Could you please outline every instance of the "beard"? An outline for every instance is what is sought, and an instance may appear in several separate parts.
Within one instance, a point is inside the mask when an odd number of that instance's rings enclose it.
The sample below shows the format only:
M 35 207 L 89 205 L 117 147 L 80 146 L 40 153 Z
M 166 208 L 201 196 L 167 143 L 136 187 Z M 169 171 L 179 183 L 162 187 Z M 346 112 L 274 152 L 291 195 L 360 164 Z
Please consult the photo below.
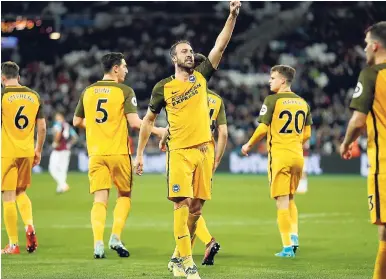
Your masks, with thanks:
M 182 61 L 178 59 L 177 60 L 177 66 L 185 71 L 190 72 L 192 72 L 194 68 L 194 63 L 192 60 L 191 64 L 189 61 Z

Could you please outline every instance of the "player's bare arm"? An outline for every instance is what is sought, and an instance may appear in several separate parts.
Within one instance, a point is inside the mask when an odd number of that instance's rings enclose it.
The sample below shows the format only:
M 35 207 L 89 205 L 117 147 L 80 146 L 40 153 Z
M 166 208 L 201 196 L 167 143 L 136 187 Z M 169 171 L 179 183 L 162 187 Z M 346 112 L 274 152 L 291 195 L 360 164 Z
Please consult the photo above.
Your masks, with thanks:
M 248 153 L 255 144 L 265 137 L 268 131 L 268 127 L 266 124 L 262 123 L 261 122 L 250 139 L 247 143 L 243 145 L 241 151 L 243 155 L 248 156 Z
M 85 122 L 86 124 L 85 118 L 77 117 L 79 116 L 74 116 L 73 119 L 73 126 L 76 127 L 85 129 L 86 127 Z
M 37 132 L 37 138 L 35 150 L 35 154 L 34 159 L 33 166 L 39 165 L 41 160 L 41 154 L 45 140 L 46 136 L 46 122 L 44 118 L 39 118 L 36 120 Z
M 215 157 L 215 161 L 214 168 L 213 172 L 215 172 L 217 168 L 220 163 L 225 151 L 226 146 L 228 137 L 228 131 L 226 123 L 221 125 L 219 125 L 217 129 L 218 131 L 218 136 L 216 152 Z
M 151 133 L 154 127 L 154 124 L 157 117 L 157 114 L 153 113 L 149 108 L 148 110 L 143 120 L 142 119 L 142 124 L 140 128 L 138 145 L 137 149 L 136 160 L 135 158 L 134 168 L 137 175 L 142 175 L 143 173 L 143 154 Z
M 166 152 L 166 143 L 169 132 L 168 131 L 169 126 L 168 125 L 165 129 L 165 131 L 163 135 L 160 140 L 159 144 L 159 148 L 162 152 Z
M 366 126 L 366 121 L 367 115 L 363 113 L 355 110 L 349 122 L 344 140 L 340 147 L 340 153 L 341 157 L 345 159 L 351 159 L 350 145 L 362 134 L 363 130 Z
M 126 118 L 131 128 L 140 130 L 143 120 L 139 118 L 138 114 L 136 113 L 128 113 L 130 114 L 126 114 Z M 151 132 L 153 134 L 160 138 L 164 135 L 165 131 L 165 128 L 153 126 Z
M 210 53 L 209 52 L 208 58 L 214 68 L 217 69 L 220 62 L 223 54 L 229 42 L 232 35 L 234 29 L 241 4 L 241 2 L 237 0 L 231 0 L 230 3 L 230 13 L 223 29 L 217 38 L 214 46 Z

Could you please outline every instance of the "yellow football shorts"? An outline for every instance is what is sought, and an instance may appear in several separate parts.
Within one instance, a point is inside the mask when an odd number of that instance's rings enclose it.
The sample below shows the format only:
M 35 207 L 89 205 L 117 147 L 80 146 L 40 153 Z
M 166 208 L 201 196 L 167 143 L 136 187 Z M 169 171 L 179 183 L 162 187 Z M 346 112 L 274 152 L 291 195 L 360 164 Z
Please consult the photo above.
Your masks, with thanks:
M 270 190 L 271 198 L 275 198 L 280 196 L 284 196 L 295 193 L 299 184 L 299 182 L 302 176 L 304 162 L 304 158 L 300 156 L 298 157 L 293 157 L 290 155 L 288 156 L 282 156 L 276 159 L 269 155 L 268 166 L 268 177 L 270 185 Z
M 195 198 L 206 200 L 211 200 L 212 184 L 212 178 L 214 162 L 214 146 L 210 143 L 205 143 L 203 150 L 197 147 L 173 150 L 167 153 L 167 169 L 168 191 L 168 198 L 182 197 Z
M 91 156 L 89 160 L 89 172 L 90 190 L 90 194 L 100 190 L 111 189 L 113 182 L 117 188 L 119 192 L 126 193 L 131 192 L 133 180 L 132 171 L 132 164 L 130 155 L 108 155 L 104 156 Z
M 2 185 L 2 191 L 16 191 L 16 189 L 21 190 L 26 190 L 30 186 L 31 182 L 31 176 L 34 157 L 19 158 L 15 158 L 1 157 Z
M 368 174 L 368 198 L 369 208 L 371 219 L 371 223 L 379 225 L 386 224 L 386 186 L 385 188 L 386 182 L 386 174 Z

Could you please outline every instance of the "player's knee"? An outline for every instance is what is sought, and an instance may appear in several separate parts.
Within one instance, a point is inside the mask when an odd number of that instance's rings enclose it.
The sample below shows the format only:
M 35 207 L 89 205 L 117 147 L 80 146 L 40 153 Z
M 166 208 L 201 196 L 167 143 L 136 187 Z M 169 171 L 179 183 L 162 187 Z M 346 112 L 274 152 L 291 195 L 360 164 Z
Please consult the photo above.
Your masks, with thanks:
M 382 224 L 384 225 L 380 225 L 378 226 L 379 238 L 380 241 L 386 241 L 386 224 Z
M 26 191 L 23 189 L 16 189 L 16 196 L 18 196 L 24 193 Z
M 276 201 L 277 209 L 288 209 L 289 207 L 289 195 L 285 195 L 287 196 L 282 196 L 276 197 Z
M 174 202 L 174 209 L 177 209 L 183 206 L 185 206 L 190 207 L 191 201 L 191 199 L 190 198 L 182 197 L 172 197 L 168 199 Z
M 192 201 L 189 209 L 189 213 L 193 215 L 201 215 L 202 213 L 202 209 L 205 201 L 195 199 L 195 200 Z
M 129 192 L 118 192 L 118 198 L 122 197 L 126 197 L 131 198 L 131 191 Z
M 16 191 L 3 191 L 2 196 L 3 201 L 6 202 L 11 202 L 16 200 Z
M 94 202 L 98 202 L 105 203 L 107 205 L 109 195 L 109 191 L 107 190 L 99 190 L 101 191 L 96 191 L 94 194 Z

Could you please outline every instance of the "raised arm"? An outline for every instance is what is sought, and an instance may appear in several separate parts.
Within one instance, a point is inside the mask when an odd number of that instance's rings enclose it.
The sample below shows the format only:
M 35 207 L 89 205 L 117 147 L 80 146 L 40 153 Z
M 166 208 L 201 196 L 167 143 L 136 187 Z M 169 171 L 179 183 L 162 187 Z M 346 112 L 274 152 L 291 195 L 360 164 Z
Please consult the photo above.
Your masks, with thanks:
M 209 52 L 208 59 L 216 70 L 220 62 L 223 54 L 229 42 L 233 32 L 241 4 L 241 2 L 237 0 L 231 0 L 230 3 L 230 13 L 223 29 L 217 38 L 214 46 L 210 53 Z

